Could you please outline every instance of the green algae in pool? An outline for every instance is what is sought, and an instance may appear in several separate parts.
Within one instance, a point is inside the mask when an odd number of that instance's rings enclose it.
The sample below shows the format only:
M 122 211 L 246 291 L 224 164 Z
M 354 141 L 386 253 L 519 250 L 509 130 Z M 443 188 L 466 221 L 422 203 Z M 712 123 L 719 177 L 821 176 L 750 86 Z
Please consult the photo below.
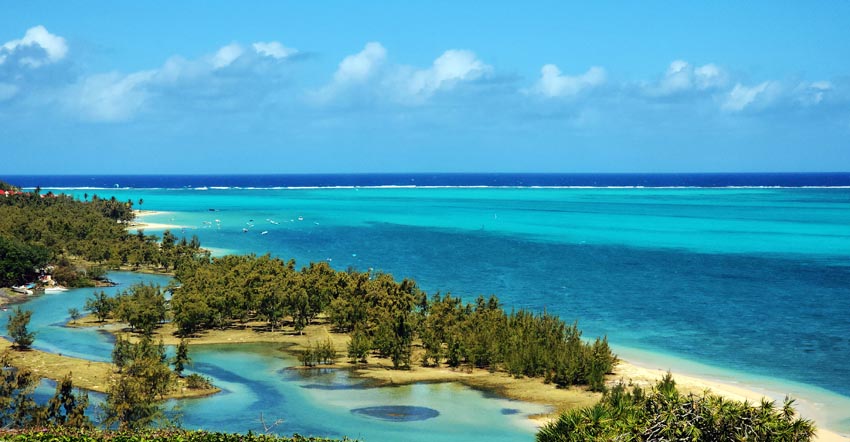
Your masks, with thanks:
M 353 414 L 362 415 L 386 421 L 399 422 L 418 421 L 430 419 L 439 416 L 439 411 L 426 407 L 403 405 L 397 405 L 395 406 L 378 406 L 358 408 L 350 410 Z

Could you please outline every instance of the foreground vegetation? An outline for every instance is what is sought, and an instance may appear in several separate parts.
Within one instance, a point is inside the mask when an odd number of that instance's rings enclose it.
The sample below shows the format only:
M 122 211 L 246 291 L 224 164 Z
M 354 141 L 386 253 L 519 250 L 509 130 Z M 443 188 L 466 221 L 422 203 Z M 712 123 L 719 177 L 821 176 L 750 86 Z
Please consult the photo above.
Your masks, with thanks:
M 123 432 L 115 431 L 106 431 L 94 429 L 77 430 L 60 427 L 19 430 L 0 430 L 0 440 L 11 442 L 99 442 L 103 441 L 120 442 L 271 442 L 334 442 L 340 439 L 332 439 L 300 436 L 296 434 L 290 437 L 286 437 L 263 434 L 242 434 L 198 431 L 174 430 L 155 430 Z M 351 441 L 345 437 L 342 441 Z
M 729 400 L 707 392 L 700 395 L 690 394 L 686 395 L 679 393 L 672 377 L 669 373 L 647 392 L 635 386 L 630 392 L 625 385 L 620 384 L 606 392 L 601 402 L 593 406 L 565 412 L 555 421 L 541 428 L 537 435 L 537 442 L 623 441 L 702 441 L 723 442 L 741 441 L 806 442 L 814 439 L 815 427 L 811 421 L 799 417 L 793 407 L 793 400 L 786 399 L 781 408 L 764 398 L 759 405 Z

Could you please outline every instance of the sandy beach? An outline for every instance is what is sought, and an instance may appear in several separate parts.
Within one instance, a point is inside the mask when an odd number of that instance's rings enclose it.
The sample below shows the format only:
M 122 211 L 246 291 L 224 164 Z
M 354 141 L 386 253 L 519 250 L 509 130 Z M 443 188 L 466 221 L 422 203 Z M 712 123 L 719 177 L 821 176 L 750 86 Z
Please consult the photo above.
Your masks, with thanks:
M 136 210 L 135 213 L 136 219 L 128 224 L 127 230 L 135 232 L 141 230 L 167 230 L 169 229 L 174 230 L 188 228 L 192 227 L 173 224 L 149 222 L 144 220 L 144 218 L 157 215 L 165 215 L 171 212 L 160 211 Z

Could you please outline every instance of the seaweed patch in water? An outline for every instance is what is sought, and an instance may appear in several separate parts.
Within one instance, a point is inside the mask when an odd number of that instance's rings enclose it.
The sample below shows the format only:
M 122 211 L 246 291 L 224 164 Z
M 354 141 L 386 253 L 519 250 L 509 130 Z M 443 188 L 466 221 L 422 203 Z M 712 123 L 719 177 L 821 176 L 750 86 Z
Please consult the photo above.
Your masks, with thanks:
M 386 421 L 401 422 L 418 421 L 430 419 L 439 416 L 439 411 L 430 408 L 414 406 L 376 406 L 374 407 L 367 407 L 350 410 L 354 414 L 358 414 Z
M 301 388 L 308 389 L 323 390 L 327 390 L 331 391 L 336 390 L 357 390 L 367 388 L 361 384 L 325 384 L 313 383 L 309 384 L 301 385 Z

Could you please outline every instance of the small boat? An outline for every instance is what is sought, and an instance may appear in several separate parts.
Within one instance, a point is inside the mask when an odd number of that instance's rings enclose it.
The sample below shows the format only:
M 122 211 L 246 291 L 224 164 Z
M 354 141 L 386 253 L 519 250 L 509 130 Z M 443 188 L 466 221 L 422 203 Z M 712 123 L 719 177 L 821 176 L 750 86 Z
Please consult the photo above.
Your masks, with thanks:
M 59 293 L 67 291 L 68 289 L 64 287 L 60 286 L 54 286 L 52 287 L 47 287 L 44 289 L 45 293 Z
M 24 286 L 23 285 L 21 286 L 12 286 L 11 288 L 14 292 L 22 294 L 27 294 L 28 289 Z
M 248 229 L 247 228 L 243 228 L 242 231 L 243 233 L 247 233 L 248 231 Z
M 302 221 L 304 220 L 303 216 L 298 216 L 298 221 Z
M 270 232 L 266 231 L 264 231 L 260 233 L 262 234 L 260 235 L 266 235 Z

